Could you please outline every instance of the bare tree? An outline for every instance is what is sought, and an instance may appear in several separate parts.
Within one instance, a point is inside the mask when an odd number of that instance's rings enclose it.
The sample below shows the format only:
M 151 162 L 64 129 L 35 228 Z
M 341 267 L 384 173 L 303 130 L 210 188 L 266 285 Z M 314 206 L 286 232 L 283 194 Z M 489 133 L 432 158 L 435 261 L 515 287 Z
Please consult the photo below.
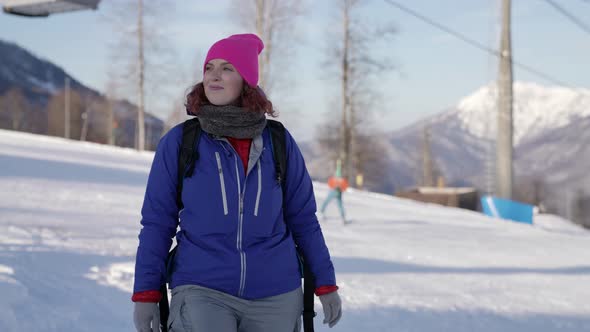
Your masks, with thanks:
M 81 115 L 82 123 L 79 137 L 81 141 L 87 141 L 105 144 L 109 144 L 112 139 L 113 141 L 112 128 L 112 124 L 114 121 L 112 112 L 113 104 L 113 100 L 107 97 L 101 96 L 89 96 L 85 98 L 84 108 Z
M 545 209 L 544 205 L 548 202 L 545 201 L 549 198 L 548 190 L 550 187 L 542 176 L 538 174 L 527 176 L 515 177 L 514 199 L 518 201 L 528 203 L 536 206 L 543 210 Z
M 146 136 L 149 137 L 151 133 L 146 132 L 145 121 L 145 115 L 146 109 L 163 111 L 167 105 L 162 101 L 170 98 L 172 88 L 170 83 L 175 71 L 174 62 L 174 51 L 163 23 L 167 20 L 169 15 L 174 9 L 170 3 L 162 0 L 123 0 L 109 3 L 110 7 L 104 9 L 106 20 L 111 26 L 116 35 L 115 42 L 112 46 L 111 62 L 116 68 L 118 85 L 121 96 L 131 100 L 135 100 L 137 104 L 136 145 L 137 150 L 143 150 L 146 145 Z
M 63 137 L 65 129 L 65 118 L 64 107 L 66 96 L 65 90 L 62 91 L 52 96 L 49 101 L 47 106 L 48 128 L 48 135 Z M 85 110 L 86 106 L 86 102 L 84 99 L 76 90 L 72 89 L 70 92 L 70 116 L 69 120 L 70 128 L 70 137 L 75 138 L 79 138 L 81 133 L 82 125 L 82 114 Z
M 574 198 L 572 205 L 573 215 L 573 221 L 581 225 L 586 228 L 590 228 L 590 195 L 586 194 L 582 189 L 578 189 L 575 193 Z
M 259 60 L 259 85 L 264 89 L 267 94 L 271 93 L 277 86 L 281 80 L 285 78 L 282 74 L 286 74 L 286 69 L 276 70 L 280 66 L 286 64 L 290 57 L 294 52 L 292 40 L 296 38 L 297 29 L 295 27 L 298 18 L 303 15 L 305 8 L 304 0 L 233 0 L 231 8 L 231 16 L 235 17 L 241 26 L 248 31 L 256 33 L 265 43 L 265 49 Z
M 164 132 L 166 132 L 178 124 L 190 118 L 187 114 L 183 99 L 176 98 L 172 105 L 172 109 L 167 118 L 165 122 Z
M 187 65 L 184 70 L 180 69 L 178 75 L 175 75 L 176 85 L 186 88 L 183 91 L 179 90 L 175 95 L 168 107 L 169 112 L 164 125 L 163 135 L 176 125 L 192 117 L 192 116 L 187 115 L 186 105 L 186 97 L 194 86 L 195 82 L 199 82 L 202 81 L 203 66 L 202 60 L 206 57 L 200 50 L 196 50 L 194 59 L 196 60 L 191 65 Z
M 383 180 L 388 177 L 388 173 L 387 144 L 386 140 L 375 138 L 381 135 L 375 128 L 371 127 L 370 129 L 360 130 L 357 136 L 357 146 L 355 158 L 356 164 L 355 170 L 359 171 L 354 175 L 362 175 L 363 179 L 363 183 L 362 187 L 377 191 L 390 193 L 393 192 L 393 183 Z M 340 153 L 339 144 L 341 140 L 340 122 L 335 120 L 340 118 L 340 113 L 335 107 L 334 110 L 325 114 L 325 120 L 316 128 L 315 135 L 320 153 L 315 158 L 319 160 L 313 160 L 311 168 L 324 167 L 313 174 L 324 177 L 334 173 L 336 163 L 335 161 L 340 158 Z M 356 182 L 349 182 L 358 187 Z M 361 120 L 361 126 L 365 124 Z
M 362 13 L 363 5 L 369 1 L 363 0 L 336 0 L 339 8 L 335 26 L 339 26 L 337 36 L 330 36 L 329 48 L 327 54 L 329 59 L 328 63 L 337 66 L 336 74 L 340 83 L 340 101 L 339 150 L 338 155 L 343 163 L 343 175 L 352 183 L 352 177 L 357 174 L 365 174 L 368 180 L 373 176 L 377 176 L 383 172 L 367 173 L 368 168 L 375 161 L 363 156 L 367 151 L 371 151 L 377 140 L 373 139 L 378 133 L 375 128 L 372 110 L 380 106 L 380 97 L 379 93 L 372 83 L 383 74 L 393 69 L 393 61 L 387 57 L 379 56 L 371 51 L 381 42 L 388 42 L 395 33 L 396 29 L 391 25 L 380 26 L 363 18 Z M 371 154 L 378 159 L 377 164 L 384 164 L 385 154 Z M 329 135 L 323 130 L 323 135 Z
M 422 155 L 422 179 L 421 184 L 424 186 L 434 186 L 434 169 L 432 157 L 431 140 L 431 135 L 429 126 L 425 126 L 423 130 Z
M 20 89 L 16 88 L 12 88 L 0 97 L 0 118 L 4 124 L 1 126 L 13 130 L 24 130 L 27 126 L 26 121 L 27 117 L 25 116 L 31 111 L 31 106 Z
M 317 141 L 322 152 L 322 156 L 325 160 L 322 160 L 322 164 L 331 161 L 336 161 L 339 157 L 339 150 L 334 148 L 338 146 L 340 139 L 339 126 L 337 122 L 331 121 L 329 120 L 338 115 L 337 112 L 332 112 L 327 114 L 326 113 L 327 120 L 325 121 L 316 128 L 316 133 Z M 333 162 L 329 164 L 330 169 L 333 169 L 335 163 Z
M 114 131 L 116 126 L 115 111 L 115 103 L 117 98 L 116 93 L 117 89 L 117 85 L 116 81 L 111 73 L 107 82 L 106 87 L 106 99 L 103 105 L 106 115 L 106 119 L 104 123 L 104 129 L 107 139 L 107 145 L 116 145 L 115 135 Z

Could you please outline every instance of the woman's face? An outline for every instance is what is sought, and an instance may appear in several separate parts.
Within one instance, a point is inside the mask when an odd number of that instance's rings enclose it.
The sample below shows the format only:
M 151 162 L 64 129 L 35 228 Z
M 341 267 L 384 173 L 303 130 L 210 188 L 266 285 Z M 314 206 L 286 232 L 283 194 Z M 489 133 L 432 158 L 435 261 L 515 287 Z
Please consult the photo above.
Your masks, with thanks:
M 213 59 L 206 64 L 203 82 L 206 98 L 214 105 L 221 106 L 234 103 L 240 95 L 243 88 L 244 81 L 236 69 L 228 62 L 222 59 Z

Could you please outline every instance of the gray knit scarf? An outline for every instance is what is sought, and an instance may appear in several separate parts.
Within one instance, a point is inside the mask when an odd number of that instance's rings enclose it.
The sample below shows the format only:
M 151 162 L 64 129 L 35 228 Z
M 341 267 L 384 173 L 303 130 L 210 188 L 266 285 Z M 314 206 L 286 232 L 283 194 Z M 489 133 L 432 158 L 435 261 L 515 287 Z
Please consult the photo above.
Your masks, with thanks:
M 254 138 L 261 134 L 266 125 L 266 118 L 264 112 L 253 112 L 240 107 L 229 105 L 224 106 L 206 105 L 201 105 L 198 114 L 199 121 L 203 130 L 208 133 L 219 136 L 224 136 L 236 138 Z

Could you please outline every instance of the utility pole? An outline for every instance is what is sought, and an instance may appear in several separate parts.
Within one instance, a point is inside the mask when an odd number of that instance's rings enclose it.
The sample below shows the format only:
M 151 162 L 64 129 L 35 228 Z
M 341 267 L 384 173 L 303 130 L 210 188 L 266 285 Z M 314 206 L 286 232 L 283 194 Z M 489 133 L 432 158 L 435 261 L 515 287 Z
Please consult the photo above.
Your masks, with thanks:
M 512 79 L 512 63 L 510 22 L 511 12 L 511 0 L 502 0 L 502 28 L 500 50 L 500 61 L 498 83 L 498 119 L 497 136 L 496 159 L 496 177 L 497 181 L 496 190 L 496 195 L 502 198 L 508 199 L 512 199 L 513 175 L 513 116 L 512 106 L 513 102 Z
M 422 185 L 428 187 L 434 186 L 433 173 L 433 165 L 431 151 L 430 140 L 431 136 L 430 131 L 428 126 L 425 125 L 423 135 L 422 158 L 422 167 L 423 171 L 422 178 Z
M 70 137 L 70 80 L 66 75 L 65 80 L 65 93 L 64 104 L 65 102 L 64 109 L 64 137 L 67 139 L 71 138 Z
M 138 85 L 139 91 L 138 111 L 137 122 L 137 144 L 136 148 L 140 151 L 143 151 L 145 147 L 145 134 L 144 111 L 144 69 L 145 65 L 144 60 L 144 47 L 143 24 L 143 0 L 138 0 L 138 38 L 139 50 L 138 54 L 139 86 Z

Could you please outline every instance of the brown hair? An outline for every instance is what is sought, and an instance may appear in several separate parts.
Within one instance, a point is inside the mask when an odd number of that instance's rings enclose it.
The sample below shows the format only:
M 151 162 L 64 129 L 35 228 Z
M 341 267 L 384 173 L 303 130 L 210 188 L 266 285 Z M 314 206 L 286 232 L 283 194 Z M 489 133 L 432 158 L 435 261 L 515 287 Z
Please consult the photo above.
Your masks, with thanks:
M 259 88 L 253 88 L 244 83 L 244 87 L 237 101 L 238 106 L 244 107 L 247 111 L 257 112 L 262 111 L 271 116 L 275 117 L 276 113 L 273 108 L 271 101 L 267 99 L 263 91 Z M 201 82 L 192 87 L 191 91 L 187 94 L 185 106 L 188 114 L 194 115 L 198 115 L 200 106 L 205 105 L 211 105 L 210 101 L 207 98 L 205 92 L 203 83 Z

